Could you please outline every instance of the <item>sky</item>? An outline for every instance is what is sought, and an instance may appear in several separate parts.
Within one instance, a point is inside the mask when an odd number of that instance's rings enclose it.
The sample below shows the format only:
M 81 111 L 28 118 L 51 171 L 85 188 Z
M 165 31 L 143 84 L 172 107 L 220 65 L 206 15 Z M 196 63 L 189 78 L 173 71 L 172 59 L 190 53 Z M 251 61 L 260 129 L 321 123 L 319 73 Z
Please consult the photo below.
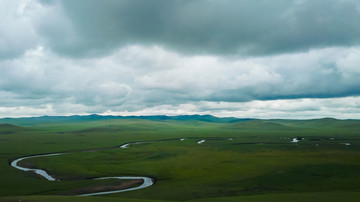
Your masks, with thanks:
M 98 114 L 105 115 L 174 115 L 209 114 L 220 117 L 306 119 L 329 117 L 341 119 L 360 119 L 360 0 L 194 0 L 190 1 L 180 0 L 73 0 L 69 1 L 51 0 L 0 0 L 0 117 L 19 117 Z

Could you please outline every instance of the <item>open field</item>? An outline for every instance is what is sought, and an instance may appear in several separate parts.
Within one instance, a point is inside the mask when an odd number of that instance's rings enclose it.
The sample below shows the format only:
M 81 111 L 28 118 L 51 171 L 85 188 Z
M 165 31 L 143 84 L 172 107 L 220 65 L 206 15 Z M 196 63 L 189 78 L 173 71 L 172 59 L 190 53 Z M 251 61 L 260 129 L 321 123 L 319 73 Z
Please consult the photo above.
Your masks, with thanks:
M 95 119 L 62 121 L 0 120 L 11 124 L 0 124 L 0 201 L 15 201 L 20 199 L 24 201 L 112 201 L 120 198 L 124 201 L 162 200 L 167 201 L 179 200 L 200 201 L 294 201 L 298 200 L 315 201 L 360 201 L 360 121 L 352 120 L 321 119 L 304 121 L 294 120 L 220 120 L 207 117 L 201 119 L 188 117 L 180 120 L 166 119 Z M 147 176 L 155 179 L 155 185 L 141 190 L 93 197 L 58 196 L 71 194 L 85 187 L 96 187 L 110 185 L 116 186 L 123 183 L 116 180 L 96 181 L 88 179 L 106 176 Z M 10 161 L 19 157 L 35 154 L 55 153 L 67 151 L 66 155 L 27 159 L 20 163 L 29 167 L 46 169 L 48 173 L 62 180 L 50 182 L 30 172 L 24 172 L 13 168 L 9 165 Z M 118 147 L 126 142 L 149 141 L 158 141 L 132 145 L 124 149 Z M 294 137 L 305 138 L 296 143 L 291 142 Z M 196 144 L 200 140 L 207 140 L 201 144 Z M 97 151 L 84 152 L 93 149 Z

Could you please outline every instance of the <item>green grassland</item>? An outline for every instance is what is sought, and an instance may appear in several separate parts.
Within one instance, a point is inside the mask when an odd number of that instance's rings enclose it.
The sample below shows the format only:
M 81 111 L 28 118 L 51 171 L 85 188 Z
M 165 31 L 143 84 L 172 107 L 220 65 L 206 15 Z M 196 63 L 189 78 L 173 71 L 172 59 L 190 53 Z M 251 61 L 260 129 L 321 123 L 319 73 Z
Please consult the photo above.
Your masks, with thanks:
M 48 121 L 14 120 L 10 123 L 0 124 L 0 201 L 115 201 L 119 199 L 123 201 L 171 201 L 178 200 L 201 201 L 345 201 L 360 201 L 360 121 L 352 120 L 321 119 L 313 120 L 219 120 L 209 117 L 201 117 L 196 119 L 148 119 L 140 118 L 106 119 L 94 119 L 63 121 L 56 120 Z M 155 178 L 155 185 L 141 190 L 91 197 L 60 196 L 67 195 L 78 188 L 106 184 L 117 183 L 116 180 L 98 181 L 88 179 L 106 176 L 146 176 Z M 61 179 L 62 181 L 50 182 L 30 172 L 26 172 L 15 169 L 8 165 L 10 161 L 19 157 L 34 154 L 54 153 L 66 151 L 66 155 L 27 159 L 20 163 L 47 170 L 51 174 Z M 118 147 L 128 142 L 155 141 L 131 146 L 125 149 Z M 293 137 L 304 137 L 297 143 L 291 143 Z M 195 143 L 203 139 L 207 140 L 202 144 Z M 99 149 L 91 152 L 84 152 L 91 149 Z M 349 147 L 342 143 L 350 143 Z M 183 142 L 179 138 L 186 138 Z

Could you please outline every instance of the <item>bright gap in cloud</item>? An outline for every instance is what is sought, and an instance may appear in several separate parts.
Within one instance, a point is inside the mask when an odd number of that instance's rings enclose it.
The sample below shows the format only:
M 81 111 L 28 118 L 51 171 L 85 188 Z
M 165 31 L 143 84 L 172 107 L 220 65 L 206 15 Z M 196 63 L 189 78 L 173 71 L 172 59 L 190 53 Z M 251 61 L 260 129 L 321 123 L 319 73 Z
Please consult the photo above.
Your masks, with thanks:
M 253 118 L 268 119 L 308 119 L 330 117 L 341 119 L 360 119 L 360 96 L 356 97 L 335 98 L 319 99 L 302 99 L 280 100 L 259 101 L 241 102 L 208 102 L 204 101 L 175 105 L 161 105 L 153 107 L 148 107 L 141 110 L 133 111 L 113 111 L 109 109 L 103 113 L 98 113 L 101 115 L 138 116 L 155 115 L 166 115 L 170 116 L 183 115 L 193 115 L 195 114 L 206 115 L 210 114 L 219 117 Z M 76 115 L 88 115 L 92 113 L 83 113 L 82 111 L 91 110 L 87 107 L 82 105 L 74 105 L 69 103 L 59 106 L 64 109 L 65 113 L 59 113 L 52 105 L 48 105 L 37 107 L 0 107 L 1 118 L 10 117 L 27 117 L 49 115 L 61 115 L 65 116 Z
M 254 118 L 267 119 L 274 119 L 278 118 L 283 119 L 308 119 L 330 117 L 341 119 L 360 119 L 360 96 L 356 97 L 335 98 L 319 99 L 302 99 L 280 100 L 259 101 L 241 102 L 207 102 L 203 101 L 189 104 L 171 105 L 163 105 L 147 108 L 137 111 L 125 111 L 117 112 L 109 110 L 100 115 L 115 115 L 128 116 L 133 115 L 137 116 L 150 115 L 167 115 L 171 116 L 182 115 L 191 115 L 196 114 L 205 115 L 209 114 L 219 117 Z

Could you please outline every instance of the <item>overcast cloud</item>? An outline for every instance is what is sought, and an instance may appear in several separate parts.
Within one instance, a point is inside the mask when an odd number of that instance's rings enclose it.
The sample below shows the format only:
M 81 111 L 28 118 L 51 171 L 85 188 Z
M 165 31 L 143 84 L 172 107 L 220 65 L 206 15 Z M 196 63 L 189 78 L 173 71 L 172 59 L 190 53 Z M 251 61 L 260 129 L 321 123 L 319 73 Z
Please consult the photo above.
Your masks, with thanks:
M 194 1 L 140 0 L 116 1 L 74 0 L 70 1 L 0 0 L 0 117 L 87 114 L 93 113 L 121 115 L 147 115 L 212 114 L 218 116 L 269 118 L 317 118 L 324 117 L 347 118 L 360 118 L 360 12 L 360 2 L 356 0 L 293 0 L 230 0 L 220 1 L 202 0 Z

